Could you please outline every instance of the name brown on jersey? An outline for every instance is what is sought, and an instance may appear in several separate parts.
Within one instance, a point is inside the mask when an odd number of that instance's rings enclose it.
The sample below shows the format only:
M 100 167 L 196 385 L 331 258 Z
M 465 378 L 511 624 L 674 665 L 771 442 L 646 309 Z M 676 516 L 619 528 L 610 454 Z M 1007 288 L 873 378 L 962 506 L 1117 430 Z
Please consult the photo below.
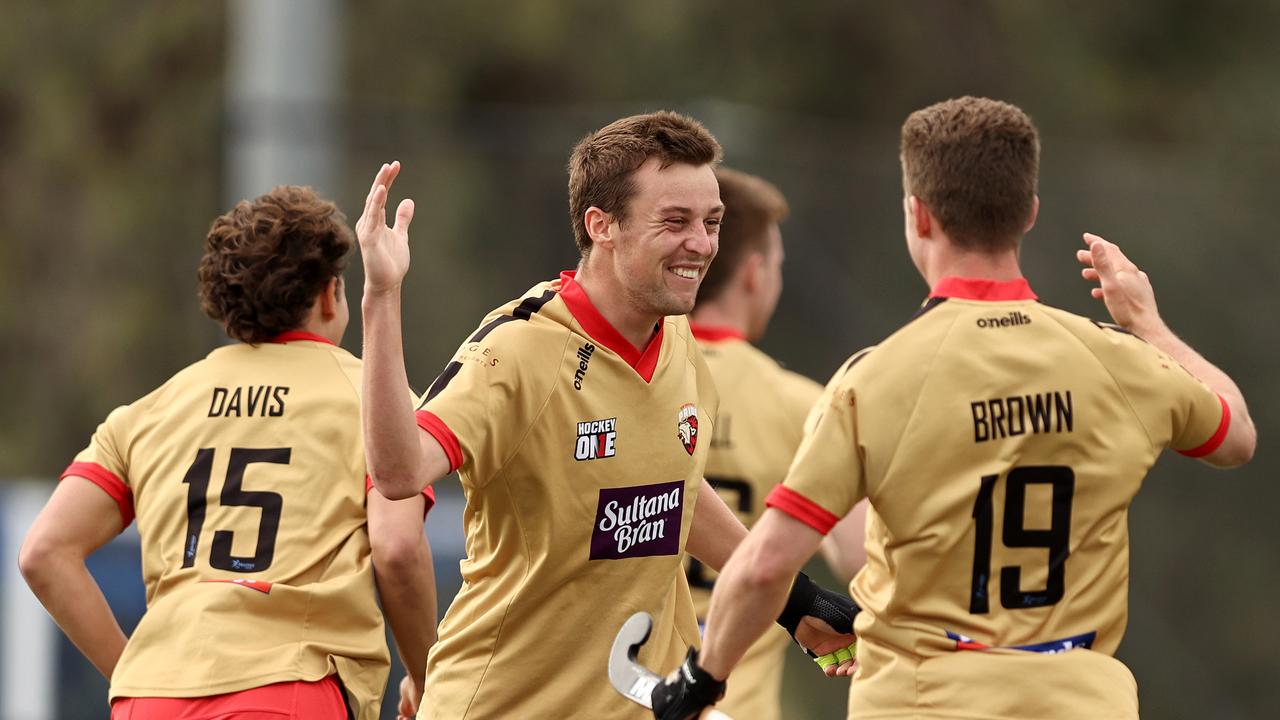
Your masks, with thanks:
M 1051 390 L 1045 392 L 974 401 L 970 403 L 974 432 L 974 442 L 978 443 L 1027 434 L 1073 432 L 1073 405 L 1070 391 Z

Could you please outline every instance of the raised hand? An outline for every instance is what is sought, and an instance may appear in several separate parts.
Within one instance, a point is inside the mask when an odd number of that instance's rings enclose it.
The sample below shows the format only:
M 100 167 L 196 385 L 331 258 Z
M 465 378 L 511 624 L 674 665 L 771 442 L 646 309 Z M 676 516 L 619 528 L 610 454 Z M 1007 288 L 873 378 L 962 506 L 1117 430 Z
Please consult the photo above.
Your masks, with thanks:
M 396 210 L 394 226 L 387 226 L 385 208 L 389 190 L 401 168 L 398 160 L 388 164 L 383 164 L 375 177 L 366 201 L 362 214 L 356 224 L 356 233 L 359 243 L 365 271 L 365 294 L 380 293 L 398 290 L 408 270 L 410 259 L 408 240 L 408 231 L 414 212 L 414 202 L 407 198 L 401 201 Z
M 1077 259 L 1084 267 L 1081 273 L 1084 279 L 1091 282 L 1097 281 L 1100 285 L 1091 289 L 1092 297 L 1103 301 L 1112 318 L 1118 325 L 1144 337 L 1151 331 L 1159 328 L 1164 323 L 1159 315 L 1153 288 L 1147 275 L 1125 256 L 1118 246 L 1096 235 L 1085 233 L 1082 238 L 1089 249 L 1076 251 Z

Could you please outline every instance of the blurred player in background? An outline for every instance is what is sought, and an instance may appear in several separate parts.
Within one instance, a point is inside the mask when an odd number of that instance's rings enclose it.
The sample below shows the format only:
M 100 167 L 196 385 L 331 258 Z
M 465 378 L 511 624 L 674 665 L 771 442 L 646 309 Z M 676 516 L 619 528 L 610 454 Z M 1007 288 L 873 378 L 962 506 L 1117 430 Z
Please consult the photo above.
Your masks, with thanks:
M 20 554 L 21 569 L 32 589 L 73 643 L 111 682 L 112 718 L 137 719 L 272 717 L 375 720 L 389 665 L 382 618 L 375 599 L 373 561 L 390 571 L 377 577 L 384 607 L 413 682 L 421 684 L 426 649 L 433 639 L 434 580 L 422 524 L 432 493 L 394 504 L 368 489 L 359 419 L 361 362 L 338 346 L 350 317 L 341 278 L 355 238 L 336 207 L 307 188 L 284 186 L 237 206 L 213 222 L 198 273 L 202 308 L 237 342 L 217 349 L 136 402 L 112 411 L 71 465 L 31 529 Z M 85 558 L 128 526 L 137 513 L 148 607 L 134 634 L 126 638 L 85 565 Z M 371 549 L 366 520 L 380 540 Z
M 374 483 L 390 497 L 409 496 L 456 469 L 466 494 L 467 560 L 462 564 L 463 585 L 440 626 L 440 640 L 431 652 L 420 718 L 529 717 L 642 718 L 647 712 L 614 692 L 607 675 L 608 652 L 618 629 L 634 611 L 650 611 L 656 624 L 641 656 L 674 666 L 699 633 L 681 561 L 684 551 L 719 569 L 746 531 L 702 477 L 719 399 L 685 318 L 713 256 L 723 208 L 713 170 L 721 148 L 701 124 L 670 112 L 623 118 L 581 140 L 569 162 L 570 213 L 581 264 L 487 315 L 423 397 L 416 411 L 396 389 L 407 383 L 400 327 L 400 288 L 409 266 L 408 230 L 414 204 L 406 198 L 397 208 L 394 227 L 386 226 L 385 202 L 399 163 L 380 168 L 357 230 L 367 275 L 363 302 L 366 358 L 364 426 Z M 853 637 L 805 623 L 797 630 L 806 646 L 847 645 Z
M 775 186 L 760 178 L 720 166 L 715 172 L 725 210 L 719 234 L 719 251 L 698 291 L 697 303 L 690 318 L 692 331 L 707 362 L 721 399 L 706 469 L 706 479 L 749 528 L 764 513 L 766 496 L 783 478 L 801 440 L 806 416 L 822 392 L 822 385 L 787 369 L 751 344 L 762 340 L 781 293 L 784 253 L 780 224 L 790 212 L 785 198 Z M 753 646 L 735 670 L 724 699 L 716 706 L 732 717 L 771 720 L 782 717 L 780 695 L 785 651 L 790 638 L 781 627 L 773 627 Z M 825 558 L 842 581 L 847 583 L 864 563 L 865 502 L 834 527 L 822 544 Z M 705 619 L 716 574 L 691 558 L 687 564 L 689 583 L 700 622 Z
M 869 497 L 867 564 L 852 586 L 860 605 L 858 669 L 849 694 L 848 717 L 1051 718 L 1138 717 L 1136 683 L 1126 667 L 1112 657 L 1126 625 L 1128 562 L 1127 509 L 1147 472 L 1165 446 L 1222 467 L 1247 462 L 1257 440 L 1242 394 L 1232 380 L 1176 337 L 1160 318 L 1148 278 L 1111 243 L 1089 234 L 1079 259 L 1117 325 L 1102 324 L 1038 303 L 1018 265 L 1019 241 L 1035 222 L 1039 137 L 1029 118 L 1011 104 L 961 97 L 912 113 L 902 129 L 905 234 L 910 257 L 932 290 L 917 317 L 878 346 L 853 355 L 823 393 L 821 416 L 807 435 L 785 482 L 768 499 L 771 507 L 733 558 L 715 587 L 702 656 L 703 671 L 724 678 L 782 603 L 790 574 L 818 548 L 823 535 L 862 498 Z

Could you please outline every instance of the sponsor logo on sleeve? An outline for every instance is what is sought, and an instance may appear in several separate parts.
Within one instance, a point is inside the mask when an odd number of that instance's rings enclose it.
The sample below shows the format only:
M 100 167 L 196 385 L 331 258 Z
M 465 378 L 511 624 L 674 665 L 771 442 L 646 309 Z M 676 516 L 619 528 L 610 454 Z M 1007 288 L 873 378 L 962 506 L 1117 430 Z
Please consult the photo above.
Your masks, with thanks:
M 590 555 L 591 560 L 673 555 L 678 554 L 683 506 L 684 481 L 675 481 L 651 485 L 601 489 L 592 537 Z
M 689 455 L 694 455 L 698 438 L 698 419 L 695 404 L 685 404 L 679 409 L 677 426 L 678 436 Z
M 574 453 L 575 460 L 580 461 L 614 457 L 616 453 L 616 417 L 604 419 L 577 423 L 577 436 Z

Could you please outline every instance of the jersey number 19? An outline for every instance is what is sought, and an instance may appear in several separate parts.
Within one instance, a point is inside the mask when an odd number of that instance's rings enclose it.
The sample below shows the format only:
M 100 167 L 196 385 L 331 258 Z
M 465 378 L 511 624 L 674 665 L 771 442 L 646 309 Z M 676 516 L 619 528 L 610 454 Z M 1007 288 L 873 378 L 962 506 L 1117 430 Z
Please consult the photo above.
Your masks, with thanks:
M 1006 566 L 1000 569 L 1000 602 L 1005 609 L 1023 609 L 1053 605 L 1061 600 L 1065 591 L 1065 563 L 1068 556 L 1074 480 L 1073 470 L 1065 466 L 1027 466 L 1012 468 L 1007 474 L 1002 539 L 1005 548 L 1046 548 L 1048 552 L 1048 584 L 1043 590 L 1025 591 L 1021 589 L 1022 567 Z M 991 570 L 994 511 L 994 491 L 999 475 L 982 476 L 972 515 L 976 523 L 973 571 L 969 612 L 983 615 L 990 610 L 988 592 Z M 1025 524 L 1027 487 L 1038 484 L 1050 484 L 1052 491 L 1051 523 L 1047 529 L 1026 529 Z

